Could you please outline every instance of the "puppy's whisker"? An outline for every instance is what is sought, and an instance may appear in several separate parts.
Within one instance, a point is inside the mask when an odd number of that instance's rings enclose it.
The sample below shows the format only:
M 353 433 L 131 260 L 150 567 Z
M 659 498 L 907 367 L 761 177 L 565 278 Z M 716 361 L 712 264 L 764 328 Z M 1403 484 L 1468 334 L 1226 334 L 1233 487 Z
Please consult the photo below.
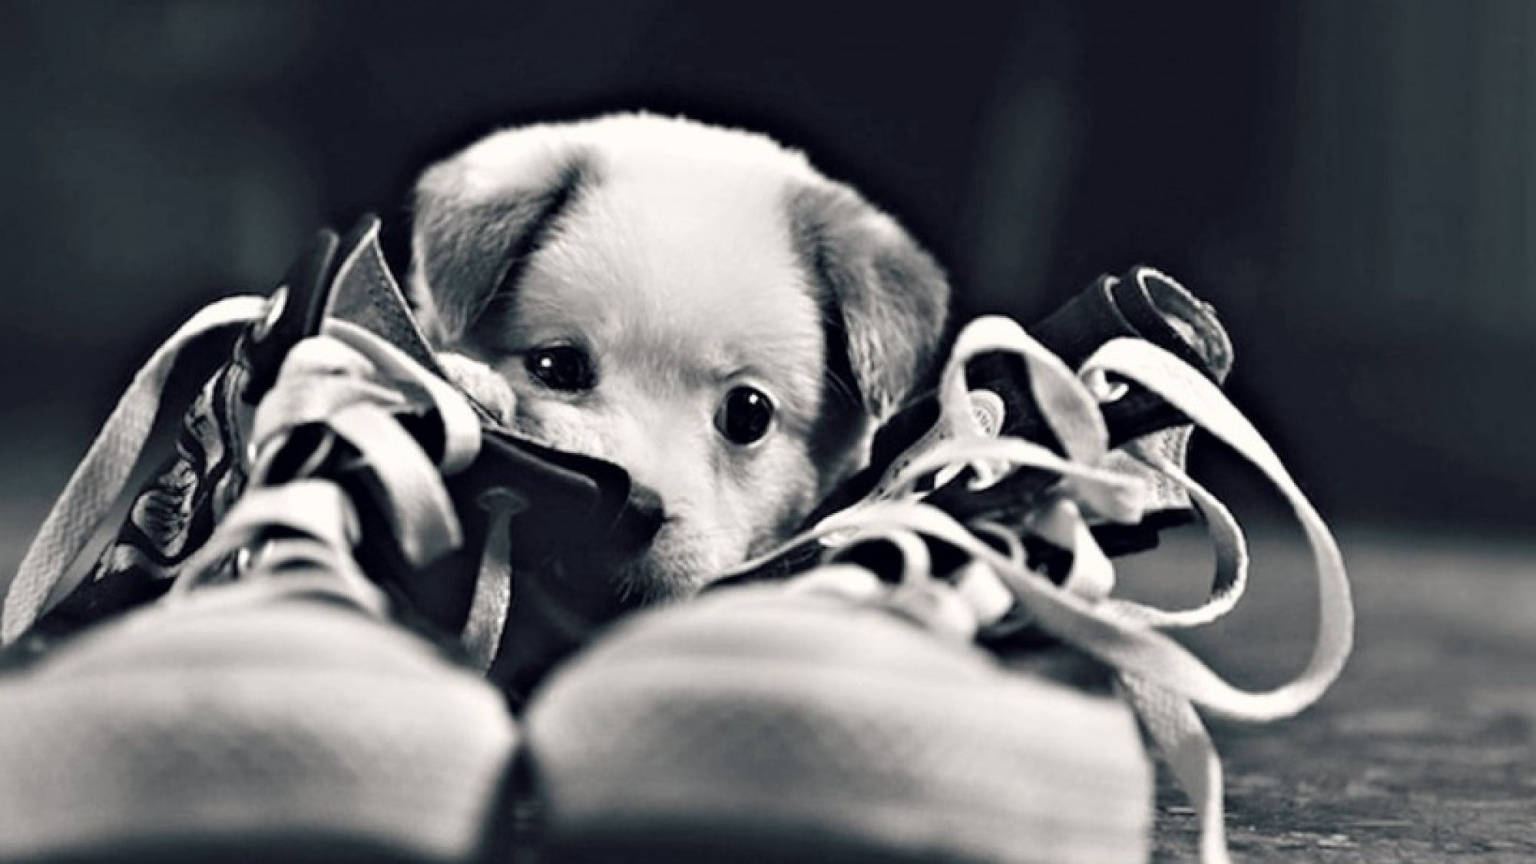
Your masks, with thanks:
M 837 398 L 856 405 L 860 402 L 861 396 L 856 385 L 848 381 L 842 376 L 833 371 L 829 370 L 826 377 L 828 387 Z
M 849 380 L 830 359 L 826 364 L 824 380 L 833 397 L 853 405 L 862 405 L 862 393 L 856 383 Z M 843 333 L 847 326 L 840 313 L 833 309 L 823 308 L 819 314 L 823 332 L 828 334 Z M 842 339 L 829 338 L 827 348 L 832 351 L 846 350 Z

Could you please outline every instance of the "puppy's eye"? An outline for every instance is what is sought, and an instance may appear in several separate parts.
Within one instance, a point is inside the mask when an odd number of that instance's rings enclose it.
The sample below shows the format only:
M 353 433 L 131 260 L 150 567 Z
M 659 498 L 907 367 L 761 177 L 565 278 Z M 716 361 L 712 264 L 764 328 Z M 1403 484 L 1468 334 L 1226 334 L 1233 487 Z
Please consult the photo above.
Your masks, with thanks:
M 752 387 L 740 386 L 729 391 L 717 410 L 714 420 L 715 427 L 726 438 L 737 445 L 750 445 L 764 438 L 770 430 L 774 414 L 774 405 L 766 394 Z
M 553 345 L 531 350 L 525 356 L 525 368 L 533 379 L 549 389 L 572 392 L 589 390 L 596 384 L 596 375 L 590 358 L 582 349 L 569 345 Z

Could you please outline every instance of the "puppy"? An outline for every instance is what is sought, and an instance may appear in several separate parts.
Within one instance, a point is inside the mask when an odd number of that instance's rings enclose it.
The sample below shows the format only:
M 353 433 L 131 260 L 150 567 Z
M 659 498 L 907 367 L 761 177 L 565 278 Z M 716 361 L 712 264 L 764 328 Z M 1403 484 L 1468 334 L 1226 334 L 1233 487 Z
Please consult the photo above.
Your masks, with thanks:
M 482 360 L 508 381 L 516 397 L 514 427 L 537 441 L 616 462 L 631 474 L 640 505 L 652 509 L 661 526 L 645 551 L 618 574 L 620 591 L 655 599 L 689 595 L 718 573 L 785 539 L 834 483 L 862 465 L 874 427 L 891 414 L 933 359 L 945 321 L 949 290 L 943 272 L 895 222 L 849 189 L 818 174 L 802 155 L 755 134 L 640 113 L 573 123 L 529 126 L 495 133 L 424 172 L 415 190 L 410 288 L 426 328 L 440 346 Z

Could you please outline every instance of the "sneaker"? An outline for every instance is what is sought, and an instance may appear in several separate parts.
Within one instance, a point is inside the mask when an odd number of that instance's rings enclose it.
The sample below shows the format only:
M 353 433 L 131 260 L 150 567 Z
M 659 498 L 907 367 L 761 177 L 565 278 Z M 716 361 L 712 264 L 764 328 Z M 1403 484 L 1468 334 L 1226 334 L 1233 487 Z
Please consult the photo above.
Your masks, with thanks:
M 469 360 L 427 351 L 379 254 L 375 221 L 343 243 L 324 233 L 271 298 L 233 298 L 200 312 L 156 353 L 119 403 L 34 541 L 4 604 L 0 644 L 0 861 L 260 860 L 469 861 L 482 855 L 507 822 L 497 805 L 516 747 L 515 705 L 550 666 L 623 608 L 605 580 L 613 560 L 643 546 L 657 526 L 644 509 L 630 506 L 628 477 L 614 465 L 541 447 L 501 428 L 511 398 L 488 371 Z M 124 525 L 91 567 L 71 567 L 128 483 L 172 370 L 184 367 L 218 331 L 236 335 L 207 354 L 215 370 L 184 419 L 175 458 L 134 500 Z
M 490 370 L 466 358 L 431 351 L 379 250 L 379 222 L 368 216 L 344 241 L 325 230 L 294 263 L 271 298 L 237 297 L 220 301 L 198 313 L 158 350 L 132 382 L 36 536 L 0 610 L 0 645 L 39 654 L 63 638 L 162 597 L 239 500 L 257 470 L 270 481 L 322 470 L 350 484 L 365 520 L 382 524 L 376 536 L 407 541 L 371 544 L 361 551 L 364 571 L 402 600 L 397 618 L 460 636 L 473 663 L 517 699 L 554 663 L 626 607 L 605 582 L 613 561 L 643 546 L 657 527 L 655 514 L 629 503 L 629 477 L 615 465 L 543 446 L 507 431 L 512 394 Z M 207 379 L 181 420 L 174 457 L 134 496 L 120 528 L 101 553 L 89 559 L 88 543 L 125 492 L 173 373 Z M 428 452 L 432 464 L 387 483 L 391 460 L 378 453 L 404 446 L 409 437 Z M 452 511 L 436 532 L 410 535 L 405 522 Z M 237 575 L 232 561 L 207 562 L 228 579 Z M 380 422 L 333 416 L 346 409 Z M 291 383 L 273 393 L 281 369 Z M 513 581 L 523 602 L 511 604 Z
M 1172 353 L 1220 386 L 1232 367 L 1232 345 L 1214 310 L 1163 273 L 1140 265 L 1119 276 L 1103 275 L 1034 327 L 1033 360 L 1009 350 L 990 350 L 980 344 L 968 349 L 964 363 L 951 363 L 942 387 L 914 398 L 875 434 L 869 465 L 841 484 L 806 518 L 801 531 L 807 531 L 835 512 L 892 496 L 899 475 L 943 442 L 957 437 L 1020 438 L 1065 454 L 1062 441 L 1047 421 L 1036 400 L 1069 397 L 1035 392 L 1036 383 L 1061 379 L 1061 365 L 1077 370 L 1096 349 L 1117 338 L 1140 338 Z M 1142 452 L 1182 471 L 1192 430 L 1189 420 L 1163 400 L 1133 382 L 1096 372 L 1091 376 L 1099 394 L 1116 397 L 1100 402 L 1110 454 L 1105 458 L 1118 472 L 1137 475 L 1146 487 L 1147 500 L 1135 524 L 1101 523 L 1090 527 L 1105 553 L 1114 556 L 1156 548 L 1160 531 L 1193 521 L 1195 507 L 1188 486 L 1159 469 L 1144 466 Z M 941 484 L 925 477 L 924 499 L 962 518 L 1004 518 L 1006 510 L 1026 511 L 1036 492 L 1055 479 L 1050 473 L 1026 470 L 982 496 L 968 489 L 972 474 L 948 471 Z M 816 565 L 824 548 L 807 542 L 745 563 L 720 579 L 722 585 L 783 578 Z M 1016 341 L 1013 323 L 998 321 L 982 325 L 1005 343 Z M 984 338 L 973 328 L 972 341 Z
M 817 566 L 780 584 L 727 584 L 687 604 L 630 617 L 560 670 L 534 696 L 523 725 L 532 776 L 546 808 L 546 840 L 556 860 L 685 858 L 784 861 L 808 859 L 1021 862 L 1146 861 L 1154 797 L 1148 749 L 1165 761 L 1201 815 L 1203 860 L 1226 861 L 1220 764 L 1195 708 L 1238 720 L 1264 721 L 1294 714 L 1319 697 L 1339 674 L 1352 643 L 1352 606 L 1339 551 L 1323 522 L 1261 437 L 1221 394 L 1209 372 L 1142 338 L 1112 338 L 1082 359 L 1075 370 L 1006 319 L 981 319 L 962 332 L 939 386 L 935 427 L 947 431 L 888 467 L 875 492 L 828 516 L 778 554 L 817 548 Z M 1266 693 L 1245 692 L 1224 681 L 1161 630 L 1207 622 L 1235 604 L 1248 564 L 1240 530 L 1225 509 L 1166 455 L 1148 447 L 1121 451 L 1192 495 L 1212 531 L 1219 566 L 1211 599 L 1192 610 L 1160 610 L 1114 597 L 1114 569 L 1092 530 L 1100 525 L 1137 525 L 1157 498 L 1143 476 L 1114 466 L 1107 420 L 1133 387 L 1154 395 L 1187 422 L 1210 432 L 1264 474 L 1293 508 L 1312 547 L 1319 589 L 1319 626 L 1312 658 L 1295 680 Z M 1032 402 L 1058 446 L 1000 433 L 980 422 L 967 365 L 980 354 L 1002 352 L 1024 363 Z M 964 510 L 933 494 L 960 478 L 953 500 L 984 502 Z
M 387 601 L 335 544 L 349 505 L 335 487 L 294 485 L 245 498 L 237 514 L 277 508 L 305 516 L 272 521 L 282 537 L 266 544 L 241 581 L 190 590 L 105 622 L 0 673 L 0 813 L 0 861 L 471 861 L 477 855 L 518 739 L 501 693 L 436 645 L 387 620 Z
M 503 695 L 464 661 L 465 649 L 425 638 L 398 623 L 402 602 L 358 564 L 355 550 L 384 542 L 370 526 L 358 474 L 342 467 L 359 454 L 375 465 L 373 505 L 384 500 L 400 556 L 425 560 L 454 545 L 460 528 L 435 462 L 383 406 L 398 407 L 391 394 L 360 375 L 320 377 L 315 369 L 355 368 L 363 353 L 341 351 L 342 341 L 315 339 L 294 346 L 252 425 L 257 452 L 246 489 L 202 545 L 184 560 L 160 599 L 57 639 L 42 653 L 13 642 L 0 678 L 0 861 L 338 861 L 465 862 L 479 856 L 518 738 Z M 461 398 L 438 393 L 438 436 L 446 453 L 456 455 L 464 422 L 479 427 Z M 325 416 L 326 437 L 272 419 L 305 404 Z M 350 397 L 338 403 L 322 384 Z

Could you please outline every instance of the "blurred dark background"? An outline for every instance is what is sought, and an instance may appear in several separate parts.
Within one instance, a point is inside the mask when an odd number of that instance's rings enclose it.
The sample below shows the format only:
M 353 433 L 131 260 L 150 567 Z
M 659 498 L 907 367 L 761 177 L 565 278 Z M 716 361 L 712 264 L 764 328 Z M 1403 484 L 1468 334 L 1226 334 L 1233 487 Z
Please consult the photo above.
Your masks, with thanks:
M 133 370 L 177 322 L 206 301 L 232 293 L 268 291 L 298 246 L 322 223 L 343 227 L 368 209 L 396 217 L 413 171 L 495 126 L 641 107 L 769 131 L 901 217 L 949 267 L 966 309 L 1038 317 L 1098 273 L 1148 261 L 1173 273 L 1220 308 L 1239 347 L 1232 393 L 1267 433 L 1324 511 L 1339 523 L 1479 536 L 1528 526 L 1536 499 L 1530 380 L 1536 371 L 1532 233 L 1536 231 L 1536 52 L 1536 5 L 1519 0 L 1302 0 L 1292 3 L 765 3 L 563 0 L 488 3 L 268 2 L 35 0 L 0 4 L 0 188 L 5 304 L 0 314 L 0 561 L 6 573 Z

